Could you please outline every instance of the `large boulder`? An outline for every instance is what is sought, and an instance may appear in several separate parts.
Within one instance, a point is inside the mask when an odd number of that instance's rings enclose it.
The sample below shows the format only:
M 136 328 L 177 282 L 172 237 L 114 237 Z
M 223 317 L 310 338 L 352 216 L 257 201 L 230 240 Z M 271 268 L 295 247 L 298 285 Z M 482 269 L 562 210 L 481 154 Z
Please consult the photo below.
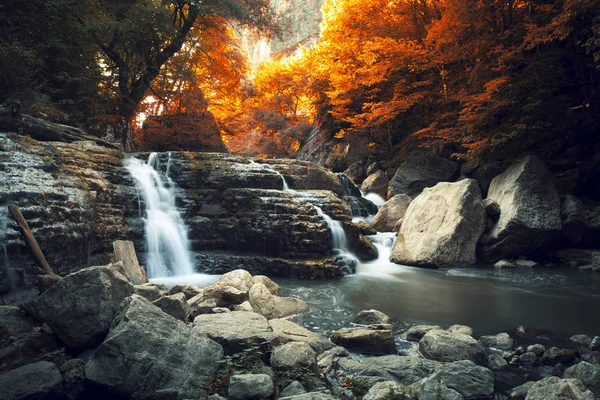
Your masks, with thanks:
M 367 176 L 367 167 L 365 161 L 357 161 L 349 166 L 343 173 L 346 176 L 352 180 L 356 184 L 360 185 L 364 180 Z
M 248 300 L 248 293 L 252 285 L 252 277 L 250 273 L 243 269 L 238 269 L 226 273 L 215 283 L 205 287 L 202 294 L 204 299 L 214 299 L 218 306 L 224 307 L 241 303 Z
M 275 348 L 271 355 L 271 365 L 276 371 L 293 370 L 297 371 L 302 370 L 307 371 L 318 372 L 317 360 L 315 351 L 306 343 L 300 342 L 291 342 Z
M 470 360 L 479 365 L 487 366 L 488 362 L 488 358 L 484 347 L 476 340 L 471 336 L 459 333 L 453 333 L 441 330 L 430 330 L 419 342 L 419 350 L 423 356 L 429 359 L 444 362 L 451 362 L 463 360 Z
M 265 285 L 261 283 L 257 283 L 250 289 L 249 296 L 249 301 L 254 311 L 266 317 L 267 319 L 280 318 L 295 314 L 308 312 L 309 310 L 308 305 L 303 301 L 295 298 L 274 296 Z
M 31 308 L 37 318 L 47 323 L 55 333 L 66 345 L 75 350 L 81 350 L 92 347 L 102 342 L 109 330 L 115 315 L 122 301 L 133 293 L 133 287 L 126 278 L 110 266 L 99 266 L 86 268 L 65 277 L 43 293 L 34 303 Z
M 190 306 L 186 300 L 186 295 L 180 292 L 175 294 L 163 297 L 153 302 L 153 304 L 160 308 L 164 312 L 182 321 L 187 322 L 189 317 L 192 312 Z
M 86 367 L 86 375 L 88 380 L 115 395 L 130 396 L 135 399 L 166 398 L 200 398 L 205 395 L 202 388 L 215 373 L 223 356 L 223 348 L 201 332 L 163 312 L 141 296 L 134 295 L 123 302 L 107 338 L 94 353 Z
M 494 375 L 492 371 L 486 368 L 475 365 L 472 361 L 466 360 L 442 365 L 430 379 L 434 381 L 440 381 L 449 388 L 454 390 L 461 394 L 466 399 L 473 399 L 492 398 L 494 391 Z
M 561 230 L 560 205 L 560 199 L 554 185 L 552 175 L 542 161 L 532 156 L 527 156 L 516 161 L 504 172 L 493 179 L 489 189 L 488 198 L 498 203 L 501 211 L 499 219 L 490 232 L 482 237 L 480 250 L 483 256 L 489 260 L 515 257 L 536 249 L 550 241 Z
M 594 400 L 595 398 L 594 394 L 584 386 L 582 382 L 577 379 L 562 379 L 553 376 L 539 381 L 532 385 L 528 391 L 526 396 L 526 400 Z
M 594 365 L 587 362 L 583 361 L 567 369 L 564 374 L 562 378 L 569 379 L 578 379 L 589 389 L 597 396 L 600 396 L 600 365 Z
M 411 202 L 405 215 L 396 241 L 392 250 L 391 261 L 402 264 L 441 267 L 462 266 L 474 263 L 476 259 L 476 245 L 485 228 L 485 212 L 480 193 L 479 187 L 475 181 L 470 179 L 466 179 L 455 183 L 440 182 L 435 187 L 425 189 L 418 197 Z
M 11 336 L 15 336 L 18 334 L 25 333 L 33 331 L 37 324 L 32 318 L 28 316 L 17 307 L 5 305 L 6 306 L 0 306 L 0 345 L 6 340 L 9 340 Z
M 307 329 L 291 321 L 284 319 L 273 319 L 268 321 L 268 323 L 274 333 L 280 341 L 293 341 L 304 342 L 310 345 L 317 354 L 323 353 L 323 352 L 332 348 L 333 344 L 325 337 L 310 331 Z
M 46 361 L 41 361 L 36 363 L 26 365 L 4 373 L 0 375 L 0 399 L 5 400 L 55 399 L 63 398 L 64 394 L 63 379 L 60 372 L 54 363 Z
M 378 211 L 371 223 L 373 228 L 380 232 L 392 232 L 399 220 L 403 218 L 412 200 L 410 197 L 404 194 L 398 194 L 393 197 L 384 204 Z
M 440 364 L 434 361 L 416 357 L 391 355 L 386 356 L 371 357 L 360 360 L 348 357 L 339 358 L 338 362 L 339 368 L 347 375 L 381 377 L 387 380 L 391 380 L 408 385 L 412 384 L 431 375 Z
M 271 342 L 275 337 L 273 331 L 265 317 L 257 313 L 245 311 L 234 311 L 229 313 L 207 314 L 197 316 L 194 320 L 194 331 L 206 335 L 221 344 L 227 354 L 232 354 L 254 346 L 260 346 L 265 342 Z
M 390 198 L 398 194 L 405 194 L 412 198 L 416 197 L 422 192 L 424 188 L 431 187 L 442 181 L 450 181 L 457 176 L 458 168 L 458 164 L 450 160 L 441 157 L 430 152 L 421 152 L 417 151 L 410 154 L 405 162 L 399 166 L 394 176 L 389 184 L 389 196 Z
M 342 328 L 332 333 L 331 341 L 335 344 L 357 352 L 373 354 L 396 354 L 397 352 L 393 333 L 390 326 L 370 326 L 351 328 Z
M 361 190 L 366 194 L 371 193 L 375 193 L 385 199 L 388 195 L 388 187 L 389 181 L 384 171 L 379 170 L 366 178 L 363 182 L 361 186 Z

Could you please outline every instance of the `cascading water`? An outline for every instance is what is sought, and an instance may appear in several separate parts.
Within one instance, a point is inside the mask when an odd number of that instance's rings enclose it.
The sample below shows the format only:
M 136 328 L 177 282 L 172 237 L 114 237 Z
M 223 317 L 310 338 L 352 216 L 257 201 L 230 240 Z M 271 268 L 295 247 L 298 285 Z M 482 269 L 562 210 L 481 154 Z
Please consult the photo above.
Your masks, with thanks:
M 166 176 L 162 177 L 158 170 L 158 153 L 151 153 L 147 163 L 133 157 L 125 160 L 125 167 L 135 180 L 145 204 L 145 228 L 147 273 L 150 279 L 172 276 L 188 275 L 193 274 L 194 269 L 191 256 L 187 230 L 180 213 L 175 204 L 175 192 L 176 186 L 167 174 L 170 169 L 170 152 Z

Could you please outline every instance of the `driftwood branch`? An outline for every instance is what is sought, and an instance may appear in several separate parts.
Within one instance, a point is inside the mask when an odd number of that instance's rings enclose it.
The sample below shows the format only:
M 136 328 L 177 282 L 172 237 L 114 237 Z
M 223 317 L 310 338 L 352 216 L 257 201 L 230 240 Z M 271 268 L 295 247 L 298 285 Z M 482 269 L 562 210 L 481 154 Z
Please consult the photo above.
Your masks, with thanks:
M 59 141 L 68 143 L 78 141 L 92 141 L 103 146 L 113 148 L 118 148 L 118 145 L 85 133 L 83 130 L 70 126 L 47 121 L 24 114 L 16 113 L 11 109 L 0 108 L 0 129 L 21 133 L 41 141 Z
M 47 289 L 62 278 L 54 273 L 47 261 L 25 218 L 23 216 L 19 208 L 15 204 L 10 204 L 8 208 L 11 215 L 16 222 L 25 239 L 26 243 L 32 254 L 41 274 L 38 276 L 37 283 L 38 289 L 42 292 Z

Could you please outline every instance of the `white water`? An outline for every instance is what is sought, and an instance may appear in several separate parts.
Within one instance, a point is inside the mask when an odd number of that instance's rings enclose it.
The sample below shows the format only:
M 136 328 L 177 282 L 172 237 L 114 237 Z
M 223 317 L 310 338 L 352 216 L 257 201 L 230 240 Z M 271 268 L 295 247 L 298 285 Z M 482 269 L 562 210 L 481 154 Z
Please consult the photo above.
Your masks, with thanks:
M 194 269 L 191 257 L 187 229 L 180 214 L 175 205 L 174 182 L 166 175 L 166 179 L 169 185 L 165 185 L 161 176 L 157 170 L 158 157 L 157 153 L 151 153 L 147 163 L 134 158 L 127 158 L 124 165 L 136 182 L 136 186 L 141 193 L 145 203 L 145 229 L 147 274 L 150 279 L 155 278 L 193 274 Z M 168 166 L 166 171 L 170 171 L 170 153 Z

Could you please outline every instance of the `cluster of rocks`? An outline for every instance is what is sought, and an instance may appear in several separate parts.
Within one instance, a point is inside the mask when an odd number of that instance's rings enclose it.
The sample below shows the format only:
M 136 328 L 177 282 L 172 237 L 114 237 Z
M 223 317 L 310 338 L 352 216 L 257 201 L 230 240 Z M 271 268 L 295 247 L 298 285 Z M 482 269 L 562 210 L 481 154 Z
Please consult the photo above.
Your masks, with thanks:
M 597 207 L 584 205 L 581 200 L 570 194 L 560 197 L 550 172 L 541 160 L 533 156 L 521 157 L 504 170 L 497 168 L 473 168 L 469 163 L 462 165 L 430 152 L 413 152 L 395 171 L 391 178 L 389 170 L 384 172 L 377 163 L 351 167 L 345 172 L 350 178 L 362 181 L 362 191 L 376 193 L 388 200 L 378 211 L 370 224 L 378 231 L 398 232 L 398 238 L 393 249 L 391 261 L 408 265 L 439 267 L 468 265 L 476 261 L 497 262 L 499 268 L 537 266 L 525 257 L 539 254 L 552 244 L 561 243 L 560 247 L 595 245 L 593 236 L 599 232 Z M 570 250 L 558 254 L 564 263 L 593 271 L 600 270 L 600 255 L 588 250 Z
M 107 265 L 86 268 L 69 275 L 22 308 L 0 306 L 0 398 L 10 400 L 35 398 L 78 399 L 119 397 L 137 399 L 230 398 L 236 400 L 267 398 L 306 399 L 458 399 L 490 399 L 498 392 L 509 394 L 515 399 L 593 399 L 600 388 L 599 339 L 580 335 L 570 338 L 576 349 L 545 348 L 539 344 L 517 349 L 507 333 L 475 339 L 470 327 L 455 325 L 446 330 L 436 326 L 414 326 L 397 336 L 390 318 L 377 310 L 364 310 L 354 318 L 352 326 L 334 331 L 328 339 L 282 317 L 308 310 L 304 301 L 279 296 L 278 285 L 265 276 L 253 276 L 243 270 L 230 271 L 210 286 L 176 285 L 169 289 L 159 284 L 132 285 L 122 272 L 122 266 Z M 527 374 L 515 378 L 515 371 L 536 363 L 552 366 L 554 376 L 525 383 Z

